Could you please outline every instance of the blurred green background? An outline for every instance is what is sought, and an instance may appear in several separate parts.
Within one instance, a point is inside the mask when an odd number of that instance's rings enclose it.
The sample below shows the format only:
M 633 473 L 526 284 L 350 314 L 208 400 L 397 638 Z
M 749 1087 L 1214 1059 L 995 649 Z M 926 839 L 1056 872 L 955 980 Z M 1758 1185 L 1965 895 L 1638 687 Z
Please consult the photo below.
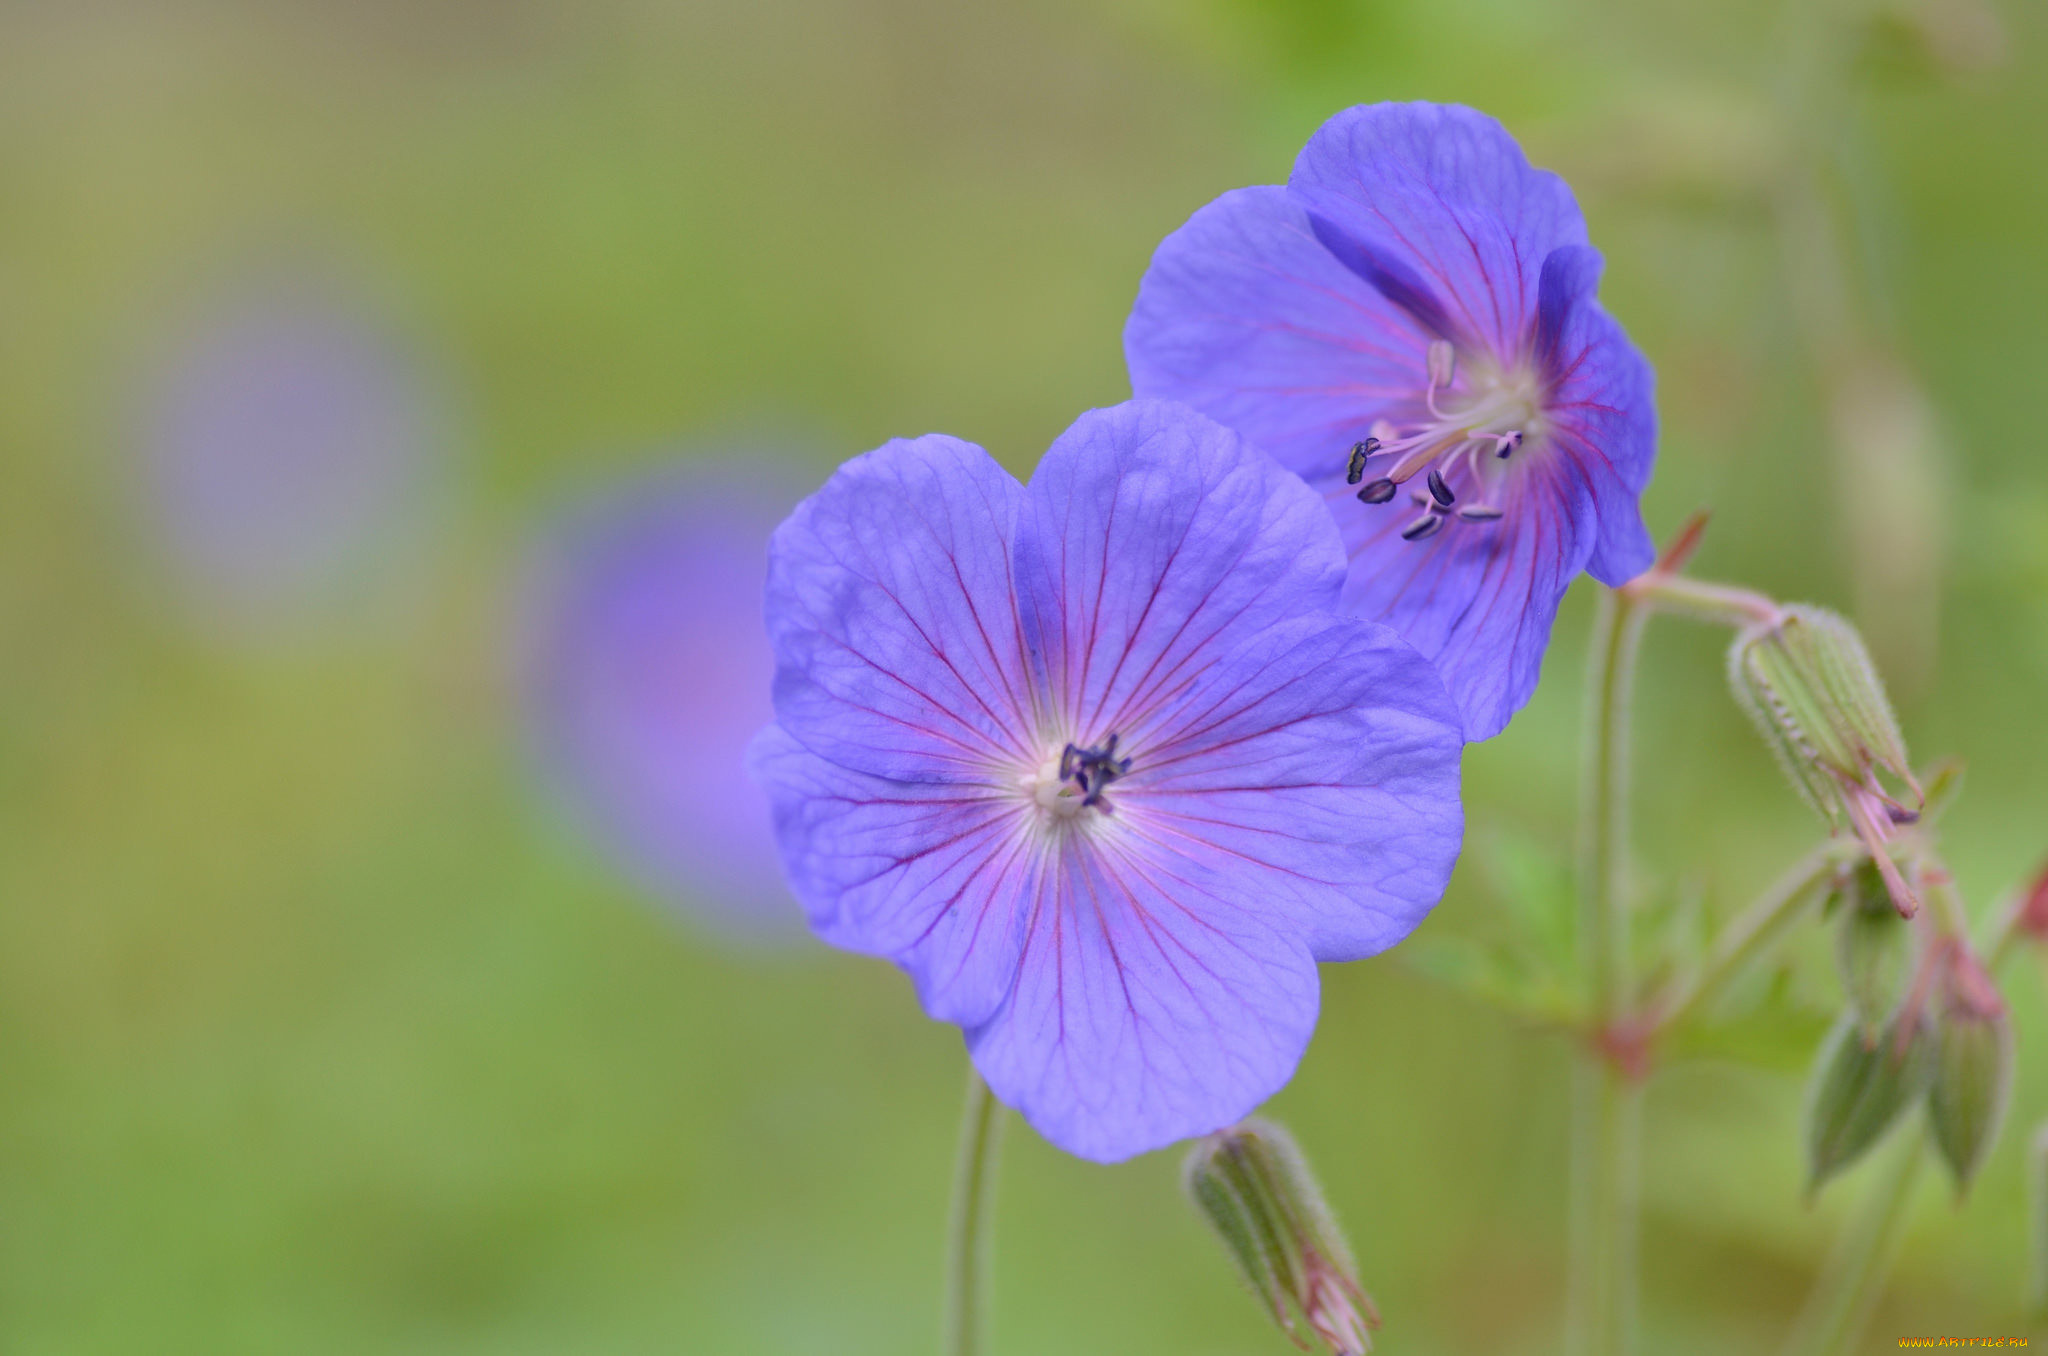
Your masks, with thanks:
M 1574 181 L 1609 265 L 1603 295 L 1658 366 L 1665 441 L 1646 512 L 1659 537 L 1700 505 L 1716 513 L 1697 572 L 1858 612 L 1887 661 L 1915 755 L 1965 758 L 1970 780 L 1944 839 L 1979 910 L 2048 855 L 2048 464 L 2035 406 L 2048 365 L 2048 25 L 2041 7 L 1606 0 L 1124 0 L 980 6 L 929 0 L 301 4 L 0 7 L 0 1349 L 10 1353 L 479 1351 L 897 1353 L 930 1349 L 963 1053 L 890 967 L 812 946 L 736 948 L 635 891 L 535 791 L 508 654 L 523 553 L 565 496 L 740 429 L 794 430 L 804 479 L 890 436 L 944 429 L 982 443 L 1020 473 L 1080 409 L 1124 398 L 1120 324 L 1153 245 L 1217 192 L 1280 178 L 1318 121 L 1353 102 L 1420 97 L 1481 105 Z M 130 388 L 206 281 L 276 254 L 333 260 L 440 374 L 455 430 L 430 529 L 380 590 L 286 627 L 225 626 L 168 584 L 139 505 Z M 1554 1351 L 1563 1285 L 1564 1044 L 1418 975 L 1398 954 L 1325 971 L 1325 1017 L 1301 1073 L 1273 1105 L 1320 1167 L 1401 1354 Z M 1759 1059 L 1674 1066 L 1650 1094 L 1645 1280 L 1651 1351 L 1772 1350 L 1863 1173 L 1802 1204 L 1798 1077 L 1818 1028 L 1789 1019 Z M 1285 1350 L 1177 1195 L 1172 1151 L 1108 1169 L 1066 1158 L 1014 1122 L 1000 1192 L 996 1351 L 1215 1354 Z M 1674 621 L 1651 630 L 1641 698 L 1638 847 L 1646 892 L 1733 910 L 1816 835 L 1720 686 L 1721 636 Z M 1868 1349 L 1917 1333 L 2022 1333 L 2022 1133 L 2048 1113 L 2048 1014 L 2036 965 L 2010 972 L 2023 1071 L 2006 1137 L 1965 1206 L 1929 1184 Z M 1468 761 L 1471 849 L 1425 938 L 1489 928 L 1501 845 L 1569 843 L 1587 590 L 1580 582 L 1532 707 Z M 1873 352 L 1925 390 L 1867 429 L 1841 403 Z

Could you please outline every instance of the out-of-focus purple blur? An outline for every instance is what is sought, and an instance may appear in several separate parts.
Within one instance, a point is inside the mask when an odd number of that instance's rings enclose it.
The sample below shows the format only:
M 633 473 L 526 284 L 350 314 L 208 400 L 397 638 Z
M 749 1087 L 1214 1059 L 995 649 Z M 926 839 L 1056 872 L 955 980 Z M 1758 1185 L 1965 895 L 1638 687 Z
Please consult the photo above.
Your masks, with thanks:
M 772 661 L 761 616 L 768 537 L 798 496 L 774 475 L 730 461 L 641 476 L 613 486 L 566 515 L 540 547 L 527 587 L 522 645 L 528 710 L 545 775 L 580 821 L 634 879 L 722 933 L 754 940 L 793 937 L 801 928 L 800 913 L 783 884 L 769 827 L 768 802 L 746 773 L 743 756 L 751 739 L 771 718 Z
M 146 372 L 134 435 L 144 474 L 145 509 L 175 584 L 208 620 L 266 628 L 310 615 L 323 617 L 388 583 L 419 542 L 446 464 L 446 403 L 415 352 L 347 290 L 328 280 L 281 273 L 241 279 L 190 307 L 164 328 Z

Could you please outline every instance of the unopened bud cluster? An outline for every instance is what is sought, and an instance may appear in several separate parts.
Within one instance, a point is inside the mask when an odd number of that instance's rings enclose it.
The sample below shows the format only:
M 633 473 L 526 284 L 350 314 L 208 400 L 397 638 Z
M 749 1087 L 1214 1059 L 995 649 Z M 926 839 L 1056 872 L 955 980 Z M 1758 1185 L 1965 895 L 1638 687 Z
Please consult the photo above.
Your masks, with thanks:
M 1770 621 L 1741 631 L 1730 650 L 1728 665 L 1731 688 L 1797 790 L 1831 825 L 1846 822 L 1862 837 L 1897 909 L 1910 917 L 1919 901 L 1885 850 L 1895 826 L 1915 820 L 1923 801 L 1893 712 L 1861 638 L 1846 620 L 1824 609 L 1792 604 Z M 1885 787 L 1880 772 L 1911 791 L 1915 804 L 1906 807 Z
M 1839 955 L 1850 1006 L 1826 1041 L 1810 1083 L 1807 1134 L 1810 1189 L 1816 1189 L 1874 1147 L 1915 1105 L 1925 1104 L 1932 1140 L 1960 1189 L 1968 1187 L 1995 1142 L 2013 1082 L 2013 1041 L 2005 1005 L 1982 961 L 1957 937 L 1942 937 L 1921 954 L 1911 976 L 1899 968 L 1893 949 L 1903 943 L 1906 926 L 1888 912 L 1853 904 L 1843 920 Z
M 1186 1162 L 1183 1179 L 1190 1198 L 1224 1244 L 1238 1270 L 1281 1327 L 1306 1350 L 1296 1326 L 1296 1316 L 1338 1356 L 1361 1356 L 1371 1348 L 1367 1329 L 1378 1326 L 1378 1313 L 1357 1280 L 1350 1253 L 1308 1165 L 1288 1133 L 1270 1122 L 1251 1120 L 1198 1141 Z

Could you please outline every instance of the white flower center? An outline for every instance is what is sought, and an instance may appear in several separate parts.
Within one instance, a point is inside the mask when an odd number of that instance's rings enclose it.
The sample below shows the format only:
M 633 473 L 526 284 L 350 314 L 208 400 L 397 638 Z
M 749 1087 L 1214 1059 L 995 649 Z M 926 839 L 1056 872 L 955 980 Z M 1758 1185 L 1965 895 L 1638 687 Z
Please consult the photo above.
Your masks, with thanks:
M 1070 820 L 1081 813 L 1086 793 L 1081 791 L 1071 780 L 1062 778 L 1060 771 L 1061 758 L 1056 752 L 1049 755 L 1036 770 L 1026 775 L 1022 780 L 1027 795 L 1040 810 L 1056 820 Z
M 1055 750 L 1049 749 L 1039 765 L 1019 780 L 1024 793 L 1048 820 L 1055 823 L 1072 823 L 1088 809 L 1106 816 L 1114 811 L 1107 794 L 1109 787 L 1131 771 L 1131 758 L 1118 752 L 1119 736 L 1112 731 L 1099 745 L 1082 746 L 1068 741 Z

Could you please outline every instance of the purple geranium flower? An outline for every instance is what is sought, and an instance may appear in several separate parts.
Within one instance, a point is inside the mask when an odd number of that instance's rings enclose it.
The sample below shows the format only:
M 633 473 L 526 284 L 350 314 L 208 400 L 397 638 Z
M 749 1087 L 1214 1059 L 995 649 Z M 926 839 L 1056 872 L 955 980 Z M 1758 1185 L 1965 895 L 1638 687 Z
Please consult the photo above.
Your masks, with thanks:
M 643 886 L 728 934 L 759 940 L 783 932 L 801 936 L 801 922 L 781 878 L 766 796 L 744 773 L 745 748 L 773 714 L 768 693 L 775 665 L 760 615 L 769 535 L 796 497 L 771 477 L 724 465 L 650 475 L 625 483 L 581 507 L 547 535 L 526 587 L 523 662 L 529 716 L 546 773 L 594 838 Z
M 1351 555 L 1345 610 L 1389 623 L 1437 664 L 1474 740 L 1495 735 L 1533 692 L 1559 599 L 1580 569 L 1618 585 L 1648 567 L 1652 550 L 1637 504 L 1655 460 L 1652 370 L 1594 297 L 1602 265 L 1569 188 L 1556 175 L 1532 168 L 1499 123 L 1466 107 L 1385 103 L 1341 112 L 1317 131 L 1299 157 L 1287 185 L 1234 190 L 1199 211 L 1157 249 L 1125 331 L 1128 364 L 1136 394 L 1183 400 L 1252 438 L 1325 495 Z
M 1086 414 L 1055 443 L 1026 487 L 973 445 L 940 435 L 890 443 L 847 464 L 775 534 L 767 592 L 777 719 L 755 747 L 756 771 L 771 791 L 786 870 L 818 933 L 836 945 L 891 958 L 912 975 L 930 1015 L 962 1025 L 974 1061 L 994 1091 L 1060 1147 L 1110 1161 L 1230 1124 L 1287 1081 L 1309 1039 L 1319 1005 L 1316 962 L 1362 958 L 1400 941 L 1441 897 L 1461 839 L 1458 715 L 1430 665 L 1388 629 L 1335 615 L 1345 566 L 1337 533 L 1312 491 L 1237 436 L 1183 406 L 1146 400 Z

